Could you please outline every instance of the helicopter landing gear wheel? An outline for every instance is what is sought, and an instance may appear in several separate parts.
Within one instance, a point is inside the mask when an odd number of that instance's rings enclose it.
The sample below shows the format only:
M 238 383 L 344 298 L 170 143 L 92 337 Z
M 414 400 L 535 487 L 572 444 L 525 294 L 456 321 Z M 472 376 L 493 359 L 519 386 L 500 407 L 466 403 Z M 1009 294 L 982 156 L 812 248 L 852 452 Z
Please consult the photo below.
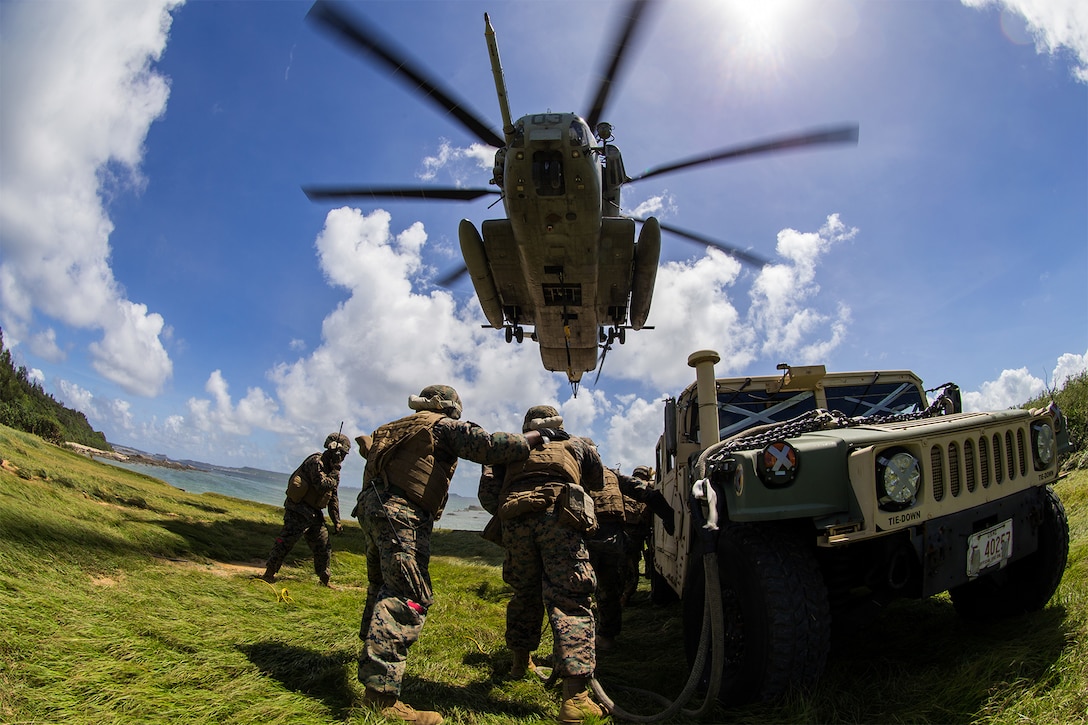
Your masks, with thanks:
M 626 328 L 620 327 L 617 333 L 617 339 L 621 345 L 625 343 L 625 336 Z
M 605 343 L 610 341 L 610 337 L 606 333 L 604 327 L 600 328 L 599 327 L 599 331 L 598 335 L 600 343 Z
M 521 326 L 517 326 L 514 330 L 513 335 L 516 340 L 519 344 L 523 342 L 524 336 L 524 331 Z
M 507 343 L 511 343 L 513 339 L 513 330 L 512 326 L 505 326 L 505 340 Z

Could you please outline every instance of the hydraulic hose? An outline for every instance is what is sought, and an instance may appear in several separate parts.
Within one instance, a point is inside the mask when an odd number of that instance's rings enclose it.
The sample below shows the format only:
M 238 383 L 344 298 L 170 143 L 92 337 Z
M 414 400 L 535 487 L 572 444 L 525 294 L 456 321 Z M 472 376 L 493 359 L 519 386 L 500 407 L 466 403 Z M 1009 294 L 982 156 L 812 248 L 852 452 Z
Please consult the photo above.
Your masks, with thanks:
M 703 560 L 706 582 L 705 604 L 710 617 L 704 617 L 698 649 L 687 682 L 675 702 L 654 692 L 618 685 L 618 689 L 645 695 L 667 707 L 660 712 L 650 715 L 641 715 L 628 712 L 617 705 L 607 694 L 595 676 L 591 681 L 591 687 L 598 700 L 615 717 L 621 720 L 639 723 L 652 723 L 669 719 L 678 713 L 697 720 L 707 714 L 716 702 L 724 666 L 724 650 L 722 646 L 713 647 L 709 687 L 702 705 L 693 711 L 684 707 L 691 699 L 701 679 L 711 641 L 724 643 L 724 619 L 722 610 L 717 555 L 715 551 L 704 555 Z
M 675 701 L 653 692 L 622 686 L 616 688 L 645 695 L 666 707 L 661 712 L 650 715 L 641 715 L 628 712 L 615 704 L 595 677 L 591 681 L 591 686 L 596 697 L 613 716 L 621 720 L 639 723 L 651 723 L 665 720 L 679 713 L 698 720 L 708 713 L 717 701 L 724 665 L 725 626 L 721 598 L 721 591 L 715 531 L 705 527 L 706 518 L 697 499 L 693 495 L 689 501 L 693 516 L 693 530 L 699 533 L 703 551 L 702 557 L 705 581 L 704 611 L 710 616 L 704 616 L 699 644 L 687 682 Z M 712 653 L 709 687 L 702 705 L 693 711 L 684 707 L 692 698 L 704 671 L 708 649 Z M 718 644 L 711 651 L 711 642 Z

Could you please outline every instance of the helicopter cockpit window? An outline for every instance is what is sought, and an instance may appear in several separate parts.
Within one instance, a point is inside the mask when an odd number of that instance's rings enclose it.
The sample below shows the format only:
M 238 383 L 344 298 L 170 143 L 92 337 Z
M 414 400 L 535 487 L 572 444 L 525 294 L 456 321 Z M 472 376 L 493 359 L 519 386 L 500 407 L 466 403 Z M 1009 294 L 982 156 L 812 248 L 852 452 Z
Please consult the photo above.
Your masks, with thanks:
M 589 128 L 581 121 L 575 118 L 570 125 L 569 140 L 572 147 L 584 148 L 590 146 L 590 141 Z
M 559 196 L 565 194 L 565 184 L 563 172 L 563 158 L 562 153 L 556 150 L 543 150 L 534 152 L 532 162 L 532 177 L 538 196 Z

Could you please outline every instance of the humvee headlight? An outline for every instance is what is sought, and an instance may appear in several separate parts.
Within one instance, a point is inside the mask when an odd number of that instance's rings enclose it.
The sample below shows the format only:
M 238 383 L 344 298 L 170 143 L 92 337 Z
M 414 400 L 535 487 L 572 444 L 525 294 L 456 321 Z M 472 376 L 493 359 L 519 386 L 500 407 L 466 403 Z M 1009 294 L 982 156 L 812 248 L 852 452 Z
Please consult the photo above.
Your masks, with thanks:
M 904 449 L 894 449 L 881 454 L 877 457 L 876 482 L 879 508 L 886 510 L 900 510 L 911 505 L 917 496 L 921 481 L 921 470 L 919 460 L 913 455 Z
M 1033 424 L 1031 428 L 1032 447 L 1035 466 L 1037 470 L 1048 468 L 1053 462 L 1056 451 L 1056 438 L 1054 430 L 1050 423 L 1045 421 L 1041 421 Z

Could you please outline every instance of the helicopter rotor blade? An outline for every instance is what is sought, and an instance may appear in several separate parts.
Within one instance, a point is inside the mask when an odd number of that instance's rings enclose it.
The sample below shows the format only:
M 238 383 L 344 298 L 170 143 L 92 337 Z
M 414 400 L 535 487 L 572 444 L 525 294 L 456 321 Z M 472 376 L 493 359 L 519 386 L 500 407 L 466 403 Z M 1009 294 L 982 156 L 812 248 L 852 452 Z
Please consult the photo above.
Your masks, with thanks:
M 715 239 L 681 228 L 658 222 L 662 230 L 700 244 L 717 249 L 745 263 L 757 268 L 761 268 L 772 263 L 769 260 L 759 255 Z M 636 217 L 629 217 L 642 223 L 646 220 Z
M 609 56 L 611 60 L 606 70 L 599 78 L 599 85 L 595 97 L 590 106 L 590 110 L 585 119 L 591 130 L 595 130 L 607 103 L 613 82 L 617 79 L 626 55 L 626 51 L 639 25 L 649 0 L 631 0 L 626 14 L 627 20 L 617 36 L 616 41 Z
M 641 180 L 655 176 L 699 165 L 757 154 L 830 143 L 858 143 L 859 128 L 857 124 L 850 125 L 806 132 L 799 134 L 779 137 L 746 145 L 723 149 L 662 166 L 655 167 L 627 180 L 628 182 Z
M 461 265 L 435 281 L 435 286 L 446 287 L 450 287 L 468 273 L 468 269 L 466 265 Z
M 448 187 L 303 187 L 303 191 L 311 201 L 346 199 L 385 198 L 409 200 L 413 199 L 470 201 L 488 195 L 499 195 L 498 191 L 493 189 Z
M 439 106 L 442 111 L 451 115 L 482 142 L 497 148 L 505 145 L 503 137 L 493 130 L 464 104 L 412 61 L 406 53 L 385 37 L 376 29 L 356 17 L 351 16 L 339 5 L 327 0 L 318 0 L 307 14 L 307 18 L 319 23 L 353 48 L 365 52 L 383 65 L 412 89 Z

